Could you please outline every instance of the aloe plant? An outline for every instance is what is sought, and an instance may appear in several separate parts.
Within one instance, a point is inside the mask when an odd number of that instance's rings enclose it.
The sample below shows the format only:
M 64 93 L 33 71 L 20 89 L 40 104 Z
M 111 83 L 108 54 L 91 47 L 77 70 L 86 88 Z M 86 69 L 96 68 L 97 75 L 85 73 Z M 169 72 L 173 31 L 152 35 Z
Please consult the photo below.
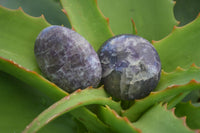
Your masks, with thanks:
M 58 132 L 89 132 L 100 133 L 104 132 L 151 133 L 180 133 L 200 132 L 200 105 L 199 101 L 200 77 L 200 29 L 200 13 L 197 17 L 199 10 L 199 1 L 192 1 L 188 4 L 186 0 L 177 0 L 176 6 L 174 1 L 170 0 L 109 0 L 69 0 L 53 1 L 42 0 L 38 1 L 32 1 L 28 4 L 24 1 L 0 1 L 0 97 L 0 132 L 22 132 L 26 133 L 37 132 L 45 133 Z M 73 29 L 87 39 L 94 48 L 97 51 L 104 42 L 115 35 L 127 33 L 141 36 L 152 42 L 160 57 L 162 65 L 162 69 L 161 78 L 156 89 L 143 99 L 130 101 L 116 101 L 105 91 L 103 85 L 98 88 L 89 87 L 83 90 L 78 90 L 70 94 L 43 77 L 38 67 L 34 54 L 34 43 L 37 36 L 41 30 L 53 24 L 63 25 Z M 180 9 L 185 9 L 186 5 L 193 5 L 185 10 Z M 15 8 L 20 5 L 21 7 L 14 10 L 8 8 Z M 45 14 L 37 18 L 36 16 L 42 13 Z M 193 14 L 184 13 L 188 10 Z M 196 14 L 197 18 L 192 18 Z M 180 23 L 175 19 L 180 19 Z

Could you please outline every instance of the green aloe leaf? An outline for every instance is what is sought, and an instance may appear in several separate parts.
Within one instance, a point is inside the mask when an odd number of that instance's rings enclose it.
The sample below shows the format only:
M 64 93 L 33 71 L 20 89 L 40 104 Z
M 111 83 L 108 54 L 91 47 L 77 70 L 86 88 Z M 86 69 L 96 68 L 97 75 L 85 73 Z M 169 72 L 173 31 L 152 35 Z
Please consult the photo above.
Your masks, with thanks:
M 82 1 L 78 0 L 61 0 L 63 7 L 65 10 L 64 11 L 67 15 L 68 16 L 72 26 L 76 31 L 87 39 L 94 48 L 97 51 L 102 44 L 108 39 L 113 36 L 112 32 L 108 24 L 108 21 L 103 15 L 100 11 L 97 5 L 96 0 L 86 0 Z
M 177 67 L 175 71 L 168 73 L 162 70 L 161 75 L 160 81 L 159 82 L 157 86 L 154 91 L 159 91 L 163 90 L 169 86 L 172 85 L 182 85 L 188 83 L 191 79 L 195 79 L 199 81 L 200 81 L 200 77 L 199 76 L 200 72 L 200 68 L 198 67 L 194 64 L 193 64 L 189 67 L 191 68 L 186 69 L 180 68 L 182 67 Z
M 20 7 L 27 13 L 32 16 L 38 17 L 42 15 L 43 14 L 49 23 L 53 24 L 54 25 L 64 25 L 68 27 L 70 27 L 70 24 L 64 13 L 62 12 L 62 8 L 59 1 L 57 0 L 2 0 L 0 1 L 0 5 L 1 5 L 8 8 L 15 9 L 19 8 Z
M 76 108 L 78 109 L 74 109 L 72 114 L 87 128 L 89 132 L 102 133 L 102 132 L 105 133 L 110 133 L 110 128 L 99 119 L 96 114 L 93 113 L 89 110 L 85 108 L 82 108 L 80 111 L 80 108 Z M 48 127 L 51 123 L 50 123 L 46 126 Z
M 40 93 L 43 94 L 49 98 L 50 99 L 56 101 L 69 94 L 65 92 L 59 88 L 54 84 L 50 82 L 38 74 L 36 72 L 27 70 L 24 68 L 16 64 L 11 61 L 4 59 L 0 57 L 0 70 L 4 70 L 3 71 L 11 74 L 17 78 L 21 79 L 23 81 L 29 85 L 33 86 L 34 88 L 31 89 L 36 90 Z M 88 130 L 98 129 L 100 132 L 103 131 L 108 130 L 106 129 L 107 127 L 96 117 L 97 116 L 85 108 L 79 108 L 78 110 L 74 110 L 71 114 L 72 115 L 87 127 Z M 53 124 L 49 124 L 54 126 L 51 127 L 55 127 L 54 123 Z M 43 129 L 46 131 L 47 128 Z
M 33 119 L 42 111 L 48 107 L 54 102 L 45 95 L 41 93 L 32 87 L 17 79 L 5 73 L 0 71 L 0 103 L 1 107 L 0 112 L 0 132 L 5 133 L 21 133 L 23 130 L 28 124 Z M 67 114 L 61 118 L 55 121 L 49 126 L 43 130 L 41 130 L 41 133 L 54 133 L 55 131 L 60 132 L 64 132 L 68 131 L 70 133 L 75 133 L 77 128 L 77 124 L 76 123 L 71 116 Z
M 171 99 L 172 98 L 175 96 L 179 95 L 181 93 L 190 92 L 194 90 L 199 90 L 200 84 L 200 77 L 198 76 L 200 73 L 200 68 L 197 67 L 193 65 L 189 69 L 185 70 L 180 68 L 179 67 L 176 71 L 169 73 L 162 72 L 161 79 L 156 89 L 160 91 L 153 92 L 148 96 L 143 99 L 137 100 L 135 102 L 129 109 L 123 112 L 123 115 L 128 117 L 130 121 L 135 121 L 149 108 L 156 103 L 159 102 Z
M 174 14 L 177 20 L 180 21 L 180 26 L 184 25 L 190 22 L 195 19 L 198 14 L 200 11 L 200 1 L 198 0 L 175 0 L 176 2 L 174 9 Z
M 42 18 L 35 18 L 28 15 L 24 13 L 21 9 L 15 10 L 11 10 L 0 6 L 0 18 L 5 18 L 0 21 L 1 25 L 0 24 L 1 29 L 0 34 L 1 35 L 0 42 L 0 70 L 8 73 L 23 81 L 29 85 L 34 87 L 34 89 L 46 95 L 51 99 L 56 101 L 67 95 L 67 93 L 59 88 L 54 84 L 50 82 L 40 75 L 39 76 L 40 71 L 36 63 L 34 55 L 34 43 L 35 39 L 41 30 L 46 27 L 50 25 Z M 96 119 L 95 114 L 90 113 L 81 117 L 85 119 L 89 118 L 90 120 L 87 124 L 93 124 L 99 125 L 99 129 L 102 126 L 100 122 L 99 123 L 95 121 L 90 121 Z M 88 111 L 84 108 L 79 108 L 79 113 L 87 113 Z M 78 119 L 73 113 L 78 114 L 75 111 L 71 114 Z M 85 123 L 80 120 L 83 124 Z
M 50 26 L 50 24 L 45 21 L 42 17 L 38 18 L 32 17 L 26 14 L 21 10 L 23 9 L 14 10 L 10 10 L 0 6 L 0 18 L 4 18 L 0 20 L 0 43 L 0 56 L 4 58 L 12 60 L 24 67 L 28 69 L 33 70 L 37 72 L 39 72 L 36 62 L 34 54 L 34 43 L 37 36 L 40 32 L 43 29 L 48 26 Z
M 140 133 L 140 130 L 135 128 L 132 124 L 126 117 L 122 117 L 118 115 L 118 113 L 113 110 L 108 106 L 104 107 L 100 107 L 99 112 L 98 110 L 98 115 L 101 119 L 103 121 L 111 128 L 113 132 L 118 133 Z
M 50 98 L 56 101 L 67 95 L 68 95 L 68 93 L 64 91 L 51 82 L 46 79 L 37 73 L 33 71 L 27 69 L 19 65 L 12 61 L 5 59 L 1 57 L 0 58 L 0 70 L 10 74 L 11 75 L 23 81 L 31 86 L 36 87 L 34 88 L 38 90 L 42 93 L 46 95 Z
M 174 27 L 174 29 L 172 33 L 163 39 L 157 42 L 154 42 L 154 45 L 158 53 L 159 53 L 163 69 L 168 72 L 173 70 L 178 66 L 182 67 L 183 68 L 188 68 L 191 64 L 195 63 L 198 66 L 200 66 L 200 62 L 199 58 L 200 54 L 200 46 L 199 48 L 200 42 L 200 37 L 199 39 L 200 33 L 200 29 L 199 31 L 200 25 L 200 17 L 197 17 L 195 20 L 188 24 L 182 27 Z
M 185 103 L 179 103 L 176 107 L 175 113 L 178 117 L 182 117 L 186 116 L 186 122 L 189 127 L 193 129 L 200 129 L 200 107 L 196 107 L 189 102 Z
M 82 91 L 80 90 L 78 90 L 70 95 L 65 97 L 51 106 L 43 112 L 36 118 L 30 123 L 24 131 L 24 133 L 35 132 L 56 118 L 70 111 L 79 107 L 80 107 L 91 104 L 96 104 L 107 105 L 114 109 L 118 112 L 121 110 L 120 105 L 119 103 L 115 102 L 110 98 L 109 97 L 102 87 L 97 89 L 89 88 Z
M 176 96 L 168 101 L 167 108 L 167 109 L 171 109 L 176 106 L 176 105 L 182 101 L 183 101 L 184 98 L 188 96 L 191 92 L 183 92 L 185 93 L 181 93 Z M 196 94 L 196 91 L 192 91 L 192 93 L 195 92 Z M 198 89 L 198 91 L 199 91 L 199 90 Z
M 42 29 L 50 25 L 41 17 L 39 18 L 32 17 L 24 13 L 21 9 L 15 10 L 10 10 L 1 6 L 0 7 L 0 18 L 5 18 L 0 20 L 0 34 L 1 38 L 0 39 L 0 48 L 1 46 L 0 53 L 0 70 L 8 73 L 20 79 L 30 85 L 38 89 L 45 94 L 46 94 L 55 100 L 58 100 L 66 95 L 67 95 L 67 93 L 63 91 L 55 85 L 50 82 L 38 74 L 40 71 L 36 63 L 34 53 L 34 42 L 37 36 Z
M 145 113 L 137 122 L 133 123 L 134 126 L 141 129 L 142 131 L 142 133 L 194 133 L 195 131 L 190 130 L 186 125 L 182 119 L 179 119 L 175 116 L 174 111 L 175 110 L 169 111 L 171 110 L 167 110 L 166 106 L 162 106 L 161 104 L 154 106 L 146 112 Z
M 104 15 L 109 18 L 109 23 L 112 30 L 116 35 L 120 34 L 127 33 L 131 34 L 133 30 L 131 18 L 132 18 L 134 13 L 133 0 L 117 0 L 119 1 L 113 0 L 97 0 L 99 7 Z
M 183 100 L 183 102 L 191 101 L 193 103 L 199 102 L 198 101 L 200 97 L 200 91 L 192 91 L 191 93 L 186 96 Z
M 114 0 L 99 0 L 98 2 L 100 8 L 106 17 L 109 17 L 110 21 L 110 24 L 112 29 L 115 34 L 130 33 L 135 30 L 131 23 L 131 18 L 133 19 L 137 30 L 137 35 L 141 36 L 149 40 L 149 41 L 154 40 L 159 40 L 166 36 L 167 35 L 172 31 L 174 25 L 177 25 L 177 21 L 175 19 L 173 12 L 174 2 L 171 0 L 118 0 L 117 2 Z

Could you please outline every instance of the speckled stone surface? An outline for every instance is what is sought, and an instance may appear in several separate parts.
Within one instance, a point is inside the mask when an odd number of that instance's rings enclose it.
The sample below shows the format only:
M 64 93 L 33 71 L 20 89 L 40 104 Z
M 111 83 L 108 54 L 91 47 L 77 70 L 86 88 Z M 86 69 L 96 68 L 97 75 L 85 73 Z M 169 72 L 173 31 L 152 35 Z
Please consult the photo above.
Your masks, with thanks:
M 87 40 L 73 30 L 60 26 L 50 26 L 43 30 L 38 36 L 35 42 L 35 46 L 34 50 L 37 62 L 44 76 L 57 85 L 68 92 L 72 92 L 75 90 L 80 88 L 83 89 L 89 86 L 96 87 L 99 83 L 101 79 L 102 68 L 97 54 Z
M 102 81 L 108 93 L 117 98 L 124 100 L 128 100 L 139 99 L 143 98 L 149 94 L 157 85 L 160 79 L 161 65 L 160 60 L 158 54 L 152 45 L 146 40 L 141 37 L 133 35 L 127 35 L 119 35 L 112 38 L 105 42 L 98 52 L 102 67 Z

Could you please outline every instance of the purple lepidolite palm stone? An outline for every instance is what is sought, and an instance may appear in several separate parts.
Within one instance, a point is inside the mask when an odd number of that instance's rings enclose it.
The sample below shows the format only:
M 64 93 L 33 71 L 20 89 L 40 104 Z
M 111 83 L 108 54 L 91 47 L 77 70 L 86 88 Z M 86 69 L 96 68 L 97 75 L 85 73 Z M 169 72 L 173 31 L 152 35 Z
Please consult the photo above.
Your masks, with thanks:
M 102 81 L 108 93 L 117 98 L 124 100 L 128 100 L 139 99 L 143 98 L 149 94 L 157 85 L 159 81 L 160 77 L 161 67 L 160 59 L 158 54 L 154 47 L 148 41 L 141 37 L 133 35 L 126 34 L 124 35 L 119 35 L 112 38 L 105 42 L 98 52 L 100 60 L 102 67 Z
M 83 89 L 89 86 L 96 87 L 99 83 L 101 79 L 102 70 L 100 61 L 97 54 L 87 40 L 73 30 L 60 26 L 50 26 L 41 31 L 37 38 L 35 42 L 35 46 L 34 50 L 37 62 L 44 76 L 57 85 L 68 92 L 72 92 L 79 88 Z

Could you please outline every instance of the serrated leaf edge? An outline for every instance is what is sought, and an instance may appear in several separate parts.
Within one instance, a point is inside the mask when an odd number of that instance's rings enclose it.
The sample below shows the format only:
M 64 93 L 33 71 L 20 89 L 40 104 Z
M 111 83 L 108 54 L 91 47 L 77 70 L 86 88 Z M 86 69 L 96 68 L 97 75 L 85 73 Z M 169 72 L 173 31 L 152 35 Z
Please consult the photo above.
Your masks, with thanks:
M 139 133 L 141 133 L 143 132 L 139 129 L 135 127 L 134 126 L 129 120 L 128 118 L 124 116 L 125 117 L 121 117 L 116 111 L 112 109 L 107 105 L 105 107 L 111 112 L 112 112 L 115 117 L 120 120 L 124 121 L 129 125 L 135 130 Z
M 110 26 L 109 18 L 107 17 L 105 17 L 105 16 L 101 10 L 98 5 L 98 0 L 95 0 L 96 5 L 98 10 L 103 17 L 107 22 L 107 25 L 111 34 L 112 34 L 113 37 L 114 35 L 114 34 Z
M 192 24 L 197 20 L 200 19 L 200 12 L 195 19 L 189 23 L 185 25 L 181 26 L 180 27 L 175 25 L 173 28 L 174 29 L 170 32 L 172 33 L 170 33 L 165 37 L 160 40 L 157 41 L 153 40 L 151 41 L 152 45 L 156 46 L 157 45 L 161 45 L 158 43 L 170 37 L 173 33 L 186 27 Z M 179 23 L 181 22 L 177 21 L 179 25 Z
M 106 17 L 105 16 L 100 9 L 98 5 L 98 1 L 96 0 L 94 0 L 96 4 L 96 6 L 98 10 L 102 17 L 106 20 L 109 31 L 112 35 L 113 37 L 114 35 L 114 34 L 110 26 L 109 19 L 110 18 Z M 73 25 L 73 23 L 72 23 L 70 18 L 66 10 L 63 8 L 62 11 L 67 17 L 71 25 L 73 30 L 76 31 L 76 30 Z M 62 8 L 63 6 L 62 1 L 60 1 Z
M 133 108 L 134 106 L 136 103 L 140 103 L 144 101 L 143 100 L 149 99 L 148 98 L 156 95 L 160 93 L 165 93 L 165 92 L 170 90 L 174 90 L 174 88 L 183 87 L 189 85 L 200 85 L 200 82 L 199 82 L 194 79 L 190 80 L 188 83 L 181 85 L 173 85 L 169 86 L 165 89 L 160 91 L 154 92 L 152 92 L 149 94 L 150 95 L 142 99 L 135 100 L 135 104 L 134 103 Z M 126 110 L 122 110 L 122 115 L 124 116 L 128 116 L 126 114 L 128 111 L 129 113 L 131 109 L 132 110 L 131 106 L 130 108 Z M 134 121 L 138 119 L 138 115 L 136 119 L 135 117 L 132 121 Z M 155 100 L 157 102 L 161 102 L 159 99 L 159 101 Z M 147 106 L 149 107 L 153 106 L 151 105 Z M 195 89 L 197 88 L 193 89 L 193 90 L 197 90 Z M 141 115 L 140 113 L 139 115 Z
M 46 19 L 44 15 L 42 13 L 41 16 L 38 17 L 32 16 L 25 12 L 22 7 L 20 7 L 17 9 L 12 9 L 5 7 L 1 5 L 0 4 L 0 8 L 2 8 L 8 11 L 16 12 L 20 12 L 26 16 L 26 17 L 34 19 L 39 19 L 37 20 L 41 19 L 42 20 L 49 25 L 51 25 Z
M 188 69 L 185 69 L 179 66 L 177 66 L 175 70 L 171 72 L 165 72 L 162 68 L 161 73 L 161 75 L 166 75 L 173 74 L 173 73 L 186 71 L 192 68 L 200 69 L 199 65 L 198 67 L 194 62 Z
M 190 108 L 196 109 L 200 109 L 200 107 L 197 107 L 193 105 L 191 101 L 189 101 L 182 104 L 189 104 L 187 105 L 192 107 Z M 193 131 L 197 132 L 195 133 L 200 133 L 200 129 L 197 129 Z M 185 117 L 185 122 L 187 125 L 187 118 L 189 117 L 186 116 L 182 116 Z M 176 114 L 175 113 L 175 109 L 174 112 L 175 116 Z M 176 117 L 181 118 L 183 117 L 178 117 L 178 116 Z
M 193 131 L 196 133 L 199 133 L 200 131 L 200 130 L 194 130 L 190 128 L 189 127 L 186 122 L 187 117 L 186 116 L 182 117 L 177 117 L 175 114 L 175 110 L 176 108 L 175 107 L 171 109 L 167 109 L 167 104 L 165 104 L 163 105 L 166 111 L 170 111 L 176 119 L 178 119 L 182 121 L 182 123 L 188 130 Z
M 34 75 L 38 77 L 42 80 L 48 84 L 49 84 L 55 88 L 56 89 L 57 89 L 66 95 L 68 95 L 70 94 L 60 89 L 57 85 L 52 82 L 51 82 L 36 72 L 28 69 L 24 67 L 19 64 L 18 64 L 15 62 L 11 60 L 7 59 L 4 58 L 0 56 L 0 60 L 3 60 L 8 63 L 19 69 L 20 69 L 26 72 Z
M 70 100 L 71 97 L 77 95 L 77 94 L 82 92 L 85 91 L 83 92 L 90 90 L 95 90 L 94 88 L 90 86 L 83 90 L 79 89 L 70 94 L 71 95 L 66 96 L 59 101 L 55 103 L 48 108 L 40 114 L 28 125 L 26 127 L 22 133 L 29 133 L 30 127 L 34 124 L 36 123 L 38 126 L 42 124 L 38 121 L 39 116 L 40 116 L 51 110 L 55 109 L 59 104 L 66 103 L 66 101 Z M 75 109 L 77 105 L 82 105 L 78 107 L 80 107 L 84 106 L 84 103 L 83 102 L 79 102 L 73 106 L 69 107 L 68 107 L 64 110 L 60 111 L 60 112 L 55 114 L 45 121 L 45 125 L 47 124 L 59 116 L 63 114 L 69 110 L 71 109 Z M 102 102 L 103 99 L 112 100 L 109 95 L 108 97 L 107 95 L 107 97 L 102 98 L 104 99 L 100 98 L 97 98 L 100 100 L 101 99 Z M 96 90 L 98 89 L 102 89 L 104 90 L 103 86 L 102 86 L 98 88 L 96 88 Z M 119 105 L 120 108 L 120 103 L 118 102 L 112 101 L 115 103 Z M 35 128 L 37 129 L 33 131 L 38 131 L 41 127 L 37 128 Z M 43 124 L 42 126 L 44 126 Z

